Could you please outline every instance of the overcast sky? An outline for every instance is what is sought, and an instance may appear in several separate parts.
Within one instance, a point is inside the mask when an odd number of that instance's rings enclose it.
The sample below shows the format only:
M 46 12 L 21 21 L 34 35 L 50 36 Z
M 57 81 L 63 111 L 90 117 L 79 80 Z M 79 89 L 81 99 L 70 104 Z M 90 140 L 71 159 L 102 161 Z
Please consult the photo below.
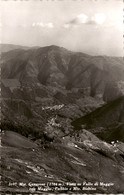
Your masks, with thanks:
M 44 0 L 16 1 L 12 0 L 6 1 L 1 1 L 1 12 L 2 10 L 1 24 L 0 24 L 2 31 L 2 43 L 7 43 L 30 46 L 35 46 L 58 45 L 74 51 L 79 51 L 92 54 L 99 55 L 107 55 L 122 56 L 123 54 L 123 0 L 57 0 Z

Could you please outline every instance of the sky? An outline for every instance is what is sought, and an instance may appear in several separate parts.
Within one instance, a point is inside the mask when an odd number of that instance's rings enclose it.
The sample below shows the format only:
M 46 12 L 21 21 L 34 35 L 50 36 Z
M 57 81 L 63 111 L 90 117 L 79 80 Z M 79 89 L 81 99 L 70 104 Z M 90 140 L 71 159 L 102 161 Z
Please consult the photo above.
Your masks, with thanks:
M 78 51 L 94 55 L 102 55 L 119 56 L 123 56 L 123 33 L 124 29 L 123 20 L 123 11 L 124 5 L 123 0 L 29 0 L 16 0 L 18 1 L 10 0 L 1 0 L 1 20 L 0 24 L 1 32 L 1 42 L 4 43 L 29 46 L 38 46 L 57 45 L 68 49 L 74 51 Z

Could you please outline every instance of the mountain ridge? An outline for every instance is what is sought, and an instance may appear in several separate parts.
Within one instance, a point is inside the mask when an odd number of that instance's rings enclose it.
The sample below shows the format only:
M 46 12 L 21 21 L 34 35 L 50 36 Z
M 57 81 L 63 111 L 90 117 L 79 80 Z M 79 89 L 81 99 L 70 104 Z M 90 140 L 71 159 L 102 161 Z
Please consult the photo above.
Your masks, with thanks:
M 84 127 L 93 133 L 96 133 L 96 135 L 103 139 L 107 141 L 112 141 L 112 139 L 122 141 L 124 142 L 124 138 L 123 134 L 124 128 L 124 96 L 122 96 L 117 99 L 106 104 L 101 107 L 98 108 L 92 112 L 86 115 L 75 120 L 71 123 L 75 129 L 76 130 L 80 130 Z
M 107 82 L 112 81 L 124 80 L 124 76 L 123 71 L 124 73 L 123 58 L 96 56 L 91 56 L 87 54 L 77 52 L 73 52 L 69 51 L 64 48 L 52 45 L 52 46 L 43 47 L 39 48 L 31 48 L 27 50 L 16 50 L 10 51 L 6 53 L 3 53 L 2 58 L 2 79 L 18 79 L 21 81 L 28 80 L 31 84 L 30 80 L 36 80 L 40 83 L 46 85 L 56 85 L 61 86 L 67 89 L 77 88 L 81 88 L 90 87 L 91 89 L 91 96 L 94 96 L 99 93 L 104 93 L 104 89 Z

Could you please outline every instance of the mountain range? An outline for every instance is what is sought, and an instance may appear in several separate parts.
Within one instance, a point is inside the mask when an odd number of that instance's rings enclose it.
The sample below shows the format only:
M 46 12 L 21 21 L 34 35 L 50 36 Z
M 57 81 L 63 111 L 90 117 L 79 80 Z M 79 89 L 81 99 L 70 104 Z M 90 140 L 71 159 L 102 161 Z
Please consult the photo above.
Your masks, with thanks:
M 60 182 L 79 182 L 83 181 L 100 182 L 113 182 L 114 186 L 110 188 L 99 186 L 95 192 L 100 193 L 124 193 L 123 183 L 124 179 L 123 173 L 124 167 L 124 111 L 124 67 L 123 58 L 119 57 L 101 56 L 93 56 L 78 52 L 73 52 L 61 47 L 53 45 L 44 47 L 28 47 L 9 45 L 2 45 L 1 72 L 1 93 L 2 97 L 1 106 L 1 126 L 2 131 L 1 135 L 2 139 L 2 157 L 3 161 L 2 166 L 3 171 L 2 174 L 5 192 L 12 192 L 13 188 L 9 188 L 6 181 L 12 181 L 15 179 L 20 182 L 22 180 L 28 183 L 30 179 L 32 182 L 39 181 L 51 182 L 55 181 Z M 82 191 L 91 194 L 90 190 L 86 191 Z M 21 188 L 18 188 L 19 192 L 23 192 Z M 25 193 L 30 190 L 25 188 Z M 81 189 L 75 193 L 82 192 Z
M 92 56 L 82 53 L 76 52 L 72 52 L 60 47 L 56 46 L 48 46 L 41 48 L 32 48 L 24 50 L 25 49 L 16 49 L 6 52 L 2 52 L 2 69 L 1 67 L 2 75 L 2 79 L 17 79 L 24 85 L 28 83 L 32 84 L 33 82 L 34 84 L 38 83 L 49 86 L 56 86 L 61 87 L 68 90 L 71 90 L 75 88 L 79 89 L 82 88 L 82 90 L 89 89 L 90 96 L 103 95 L 106 87 L 109 84 L 120 81 L 124 81 L 124 71 L 123 58 L 116 57 L 100 56 Z

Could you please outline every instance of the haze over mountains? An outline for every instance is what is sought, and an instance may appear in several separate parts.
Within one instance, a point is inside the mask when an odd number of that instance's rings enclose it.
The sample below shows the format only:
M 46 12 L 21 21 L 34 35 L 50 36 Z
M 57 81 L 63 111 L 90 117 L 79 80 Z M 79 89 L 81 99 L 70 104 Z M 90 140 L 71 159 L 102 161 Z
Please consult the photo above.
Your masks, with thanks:
M 5 52 L 6 52 L 17 49 L 25 49 L 26 50 L 31 48 L 27 46 L 16 45 L 12 44 L 0 44 L 0 48 L 2 53 Z M 35 47 L 33 48 L 39 48 L 37 47 L 33 46 Z
M 98 181 L 111 182 L 115 183 L 113 188 L 107 188 L 99 187 L 97 192 L 102 193 L 120 193 L 124 192 L 123 183 L 124 179 L 123 174 L 124 164 L 123 160 L 124 156 L 124 81 L 124 67 L 123 58 L 119 57 L 99 56 L 93 56 L 79 52 L 73 52 L 61 47 L 53 45 L 39 48 L 35 47 L 31 48 L 11 45 L 3 45 L 1 72 L 2 103 L 1 110 L 2 114 L 1 119 L 1 129 L 6 131 L 2 134 L 4 150 L 3 157 L 5 165 L 3 169 L 3 173 L 4 186 L 8 189 L 5 181 L 16 178 L 19 182 L 22 178 L 27 182 L 30 177 L 33 182 L 42 180 L 49 181 L 62 181 L 81 182 L 82 180 L 95 182 L 95 177 Z M 33 152 L 32 147 L 36 149 L 37 153 L 36 159 L 31 161 L 31 157 L 35 156 Z M 117 145 L 112 145 L 111 141 L 119 141 Z M 20 170 L 23 175 L 19 176 L 15 173 Z M 12 150 L 15 146 L 15 152 L 12 159 Z M 27 157 L 27 146 L 31 154 Z M 8 161 L 10 157 L 11 163 L 9 170 Z M 14 164 L 14 170 L 11 174 L 12 164 Z M 18 157 L 24 152 L 24 157 Z M 61 171 L 59 165 L 62 164 Z M 55 163 L 52 159 L 56 159 Z M 95 167 L 98 162 L 97 169 Z

